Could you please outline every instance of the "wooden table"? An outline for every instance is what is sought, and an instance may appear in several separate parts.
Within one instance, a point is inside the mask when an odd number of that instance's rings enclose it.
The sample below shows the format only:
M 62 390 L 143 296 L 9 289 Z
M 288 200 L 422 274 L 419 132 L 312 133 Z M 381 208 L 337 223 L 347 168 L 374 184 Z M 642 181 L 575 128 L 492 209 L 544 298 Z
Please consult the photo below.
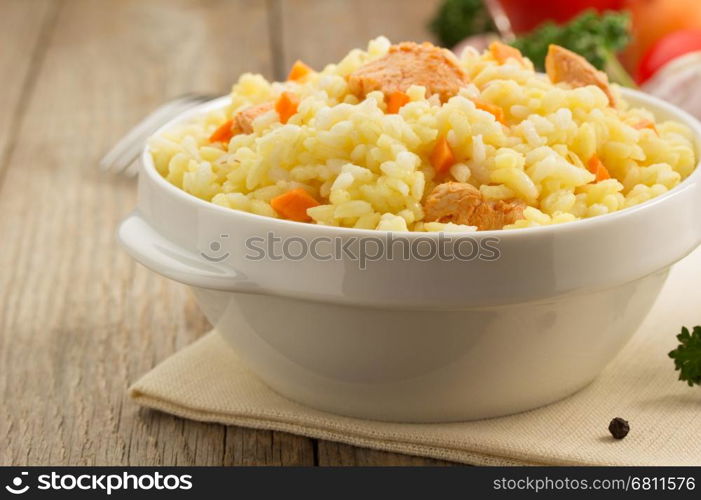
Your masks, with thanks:
M 368 450 L 286 434 L 194 422 L 139 408 L 124 397 L 127 387 L 149 369 L 206 332 L 210 327 L 184 287 L 160 277 L 135 264 L 116 244 L 114 233 L 119 220 L 135 205 L 135 181 L 99 174 L 96 163 L 102 154 L 147 112 L 164 101 L 187 91 L 225 94 L 241 72 L 252 71 L 280 79 L 297 57 L 318 68 L 382 33 L 395 40 L 431 38 L 424 28 L 438 0 L 63 0 L 0 0 L 0 464 L 141 465 L 420 465 L 440 462 Z

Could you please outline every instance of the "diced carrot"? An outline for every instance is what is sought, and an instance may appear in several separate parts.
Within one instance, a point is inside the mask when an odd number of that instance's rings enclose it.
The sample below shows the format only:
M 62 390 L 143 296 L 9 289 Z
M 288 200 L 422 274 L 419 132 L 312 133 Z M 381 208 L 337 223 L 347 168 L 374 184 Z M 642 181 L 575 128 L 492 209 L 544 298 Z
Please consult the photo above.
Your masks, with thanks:
M 291 68 L 287 78 L 288 81 L 295 81 L 303 79 L 304 77 L 313 72 L 313 69 L 304 63 L 300 60 L 296 60 Z
M 647 128 L 653 130 L 657 134 L 657 130 L 655 125 L 652 121 L 645 119 L 643 119 L 636 123 L 633 127 L 639 130 Z
M 281 123 L 285 124 L 293 115 L 297 113 L 299 102 L 299 98 L 294 94 L 290 92 L 282 92 L 275 104 L 275 109 L 279 116 Z
M 513 58 L 520 62 L 520 63 L 524 63 L 524 59 L 520 51 L 514 47 L 510 46 L 498 41 L 495 41 L 490 44 L 489 50 L 492 56 L 500 64 L 506 63 L 509 58 Z
M 595 182 L 598 182 L 612 178 L 608 170 L 598 156 L 595 154 L 588 160 L 587 165 L 588 170 L 596 176 Z
M 270 202 L 273 209 L 282 217 L 291 220 L 301 222 L 307 222 L 311 220 L 307 213 L 307 209 L 320 205 L 317 201 L 302 188 L 297 188 L 273 198 Z
M 387 114 L 396 114 L 402 106 L 410 102 L 410 97 L 405 93 L 401 91 L 395 91 L 390 94 L 387 98 Z
M 499 106 L 489 103 L 477 100 L 473 100 L 476 108 L 490 113 L 494 115 L 497 121 L 498 121 L 506 126 L 505 115 L 504 110 Z
M 443 173 L 450 169 L 450 167 L 456 163 L 454 154 L 445 136 L 441 136 L 437 142 L 430 156 L 430 162 L 438 174 L 439 173 Z
M 233 128 L 234 124 L 234 120 L 232 119 L 227 121 L 218 127 L 212 134 L 209 138 L 209 142 L 229 142 L 234 134 Z

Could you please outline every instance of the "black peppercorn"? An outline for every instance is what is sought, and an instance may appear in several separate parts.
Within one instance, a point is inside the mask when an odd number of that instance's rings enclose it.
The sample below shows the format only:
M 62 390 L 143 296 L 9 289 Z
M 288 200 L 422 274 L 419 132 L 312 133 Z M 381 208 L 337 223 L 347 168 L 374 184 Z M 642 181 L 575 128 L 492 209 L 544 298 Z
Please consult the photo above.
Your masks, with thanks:
M 630 428 L 629 427 L 628 421 L 625 420 L 619 417 L 615 417 L 617 418 L 612 419 L 610 423 L 608 428 L 610 433 L 616 439 L 622 439 L 627 436 Z

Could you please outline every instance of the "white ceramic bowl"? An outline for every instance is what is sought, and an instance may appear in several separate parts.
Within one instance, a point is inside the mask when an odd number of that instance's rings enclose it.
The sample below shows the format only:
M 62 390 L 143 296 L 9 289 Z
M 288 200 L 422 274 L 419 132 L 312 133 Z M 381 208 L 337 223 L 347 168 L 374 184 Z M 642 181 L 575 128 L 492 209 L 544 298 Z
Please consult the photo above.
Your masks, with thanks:
M 308 253 L 300 258 L 254 259 L 261 253 L 246 247 L 246 241 L 271 242 L 270 235 L 299 245 L 327 237 L 358 250 L 368 238 L 388 238 L 389 233 L 297 223 L 226 209 L 190 196 L 167 182 L 157 172 L 146 150 L 139 178 L 138 208 L 119 226 L 119 241 L 136 260 L 158 273 L 191 286 L 203 311 L 252 371 L 281 395 L 320 409 L 356 417 L 409 422 L 459 421 L 504 415 L 533 408 L 564 398 L 591 382 L 628 340 L 653 305 L 671 266 L 701 243 L 701 168 L 668 193 L 633 208 L 587 220 L 547 227 L 471 233 L 472 244 L 497 246 L 500 258 L 467 260 L 384 255 L 363 265 L 348 255 L 324 261 Z M 687 124 L 701 140 L 701 126 L 685 112 L 636 91 L 625 91 L 628 101 L 651 109 L 660 119 L 674 119 Z M 394 241 L 427 246 L 440 238 L 437 234 L 393 233 Z M 225 97 L 204 105 L 173 120 L 165 128 L 227 103 Z

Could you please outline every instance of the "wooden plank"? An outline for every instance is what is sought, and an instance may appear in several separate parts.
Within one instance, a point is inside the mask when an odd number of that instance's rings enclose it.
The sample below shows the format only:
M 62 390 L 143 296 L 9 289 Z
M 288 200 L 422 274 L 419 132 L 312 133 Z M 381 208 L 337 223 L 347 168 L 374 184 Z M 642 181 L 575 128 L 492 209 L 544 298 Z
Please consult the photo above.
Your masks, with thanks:
M 313 440 L 285 433 L 233 427 L 228 427 L 226 438 L 223 465 L 228 466 L 234 465 L 243 466 L 257 465 L 261 464 L 283 466 L 305 466 L 314 465 L 314 451 Z
M 279 0 L 279 16 L 281 20 L 281 47 L 283 62 L 282 68 L 286 71 L 296 59 L 301 59 L 315 68 L 323 68 L 326 64 L 337 61 L 353 48 L 365 48 L 369 40 L 381 35 L 387 36 L 393 42 L 412 40 L 417 41 L 433 40 L 433 36 L 428 31 L 426 27 L 441 0 Z M 286 74 L 281 70 L 277 77 L 282 78 Z
M 166 99 L 186 91 L 226 92 L 240 72 L 247 70 L 271 74 L 266 3 L 254 0 L 213 1 L 175 0 L 118 0 L 108 1 L 74 0 L 61 3 L 43 63 L 36 73 L 36 85 L 27 102 L 21 126 L 0 191 L 0 233 L 4 238 L 0 251 L 0 401 L 0 464 L 94 464 L 187 465 L 313 463 L 312 441 L 304 438 L 193 422 L 139 409 L 124 398 L 127 386 L 157 363 L 191 342 L 209 328 L 186 289 L 135 265 L 117 246 L 113 234 L 118 221 L 135 205 L 134 181 L 100 175 L 95 167 L 101 154 L 144 113 Z
M 409 40 L 420 41 L 433 39 L 425 27 L 439 4 L 440 0 L 336 0 L 280 0 L 272 7 L 278 11 L 273 11 L 274 19 L 279 19 L 279 24 L 272 24 L 280 40 L 278 49 L 282 62 L 277 71 L 277 78 L 283 78 L 287 70 L 296 59 L 301 59 L 315 68 L 320 68 L 343 57 L 350 49 L 366 46 L 369 39 L 385 34 L 393 42 Z M 443 465 L 447 462 L 364 449 L 338 443 L 318 441 L 318 465 L 375 465 L 379 466 L 396 465 Z
M 50 32 L 54 19 L 57 5 L 46 0 L 39 0 L 30 3 L 23 0 L 0 0 L 0 74 L 2 78 L 0 97 L 0 179 L 7 161 L 8 156 L 16 138 L 19 118 L 22 114 L 22 110 L 33 85 L 35 69 L 41 64 L 43 49 L 46 45 L 46 35 Z
M 360 448 L 344 444 L 324 441 L 319 441 L 318 446 L 318 466 L 453 466 L 458 464 L 450 462 L 375 450 Z

